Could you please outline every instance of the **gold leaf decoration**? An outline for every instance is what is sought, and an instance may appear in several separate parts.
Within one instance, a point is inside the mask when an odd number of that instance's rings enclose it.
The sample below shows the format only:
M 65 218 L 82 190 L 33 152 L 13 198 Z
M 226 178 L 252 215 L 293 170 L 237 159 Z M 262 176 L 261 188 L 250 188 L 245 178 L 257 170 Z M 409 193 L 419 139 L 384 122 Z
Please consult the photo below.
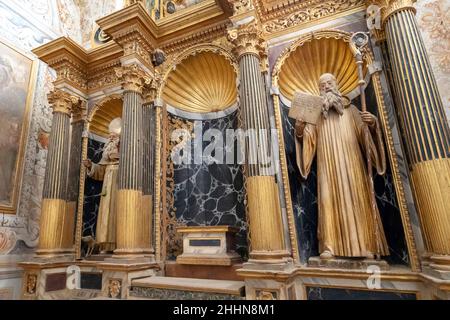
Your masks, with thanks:
M 331 73 L 335 75 L 341 91 L 345 96 L 358 86 L 358 79 L 357 66 L 353 55 L 348 43 L 341 39 L 329 38 L 321 38 L 306 42 L 302 45 L 296 48 L 285 61 L 281 68 L 279 78 L 279 86 L 282 94 L 291 101 L 295 92 L 300 91 L 316 95 L 320 95 L 319 90 L 318 83 L 320 76 L 324 73 Z
M 236 82 L 237 76 L 233 67 L 227 59 L 221 55 L 210 52 L 203 52 L 190 56 L 181 62 L 169 75 L 163 90 L 163 99 L 171 106 L 188 112 L 203 113 L 215 112 L 226 109 L 234 104 L 237 99 L 237 93 Z

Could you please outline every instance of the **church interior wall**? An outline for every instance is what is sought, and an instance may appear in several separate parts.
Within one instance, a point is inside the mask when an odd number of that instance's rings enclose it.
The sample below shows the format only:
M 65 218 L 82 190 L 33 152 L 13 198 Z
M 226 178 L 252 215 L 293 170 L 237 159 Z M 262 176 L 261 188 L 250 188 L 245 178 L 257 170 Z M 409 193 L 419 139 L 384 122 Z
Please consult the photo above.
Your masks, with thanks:
M 0 241 L 0 259 L 0 299 L 19 299 L 22 288 L 22 271 L 16 264 L 33 256 L 38 243 L 42 194 L 52 114 L 46 95 L 52 91 L 56 73 L 32 54 L 31 50 L 61 36 L 70 37 L 87 50 L 97 46 L 94 36 L 98 28 L 96 20 L 123 7 L 126 1 L 48 0 L 0 0 L 0 45 L 6 44 L 12 46 L 25 55 L 33 58 L 37 66 L 35 86 L 28 120 L 28 136 L 23 138 L 24 151 L 20 193 L 17 202 L 17 211 L 13 214 L 0 211 Z M 177 223 L 192 225 L 228 225 L 240 228 L 238 235 L 239 253 L 246 259 L 248 254 L 247 225 L 245 214 L 243 174 L 242 167 L 225 165 L 224 167 L 198 167 L 192 168 L 180 166 L 172 168 L 174 184 L 169 186 L 173 192 L 173 217 Z M 362 279 L 346 280 L 328 275 L 309 276 L 305 274 L 298 274 L 284 283 L 273 281 L 274 292 L 285 297 L 319 300 L 339 297 L 354 298 L 417 299 L 443 294 L 425 288 L 422 282 L 390 280 L 383 281 L 380 296 L 367 296 L 366 284 Z M 312 169 L 312 176 L 306 182 L 291 177 L 299 175 L 295 162 L 293 124 L 287 115 L 288 107 L 281 99 L 280 103 L 289 176 L 298 242 L 297 246 L 300 253 L 300 264 L 306 264 L 308 257 L 318 255 L 318 246 L 316 234 L 317 224 L 316 170 Z M 417 10 L 417 19 L 444 104 L 447 119 L 450 124 L 450 39 L 447 21 L 450 10 L 450 0 L 418 0 L 415 6 Z M 411 268 L 404 230 L 390 165 L 386 176 L 374 178 L 378 204 L 381 210 L 385 229 L 392 237 L 387 239 L 394 256 L 390 263 Z M 347 32 L 368 31 L 363 11 L 286 34 L 269 40 L 269 70 L 272 71 L 281 53 L 299 38 L 311 32 L 327 29 L 334 29 Z M 419 255 L 424 251 L 408 176 L 408 172 L 391 101 L 387 104 L 389 125 L 393 135 L 393 147 L 400 162 L 399 168 L 416 243 Z M 82 235 L 95 235 L 95 224 L 102 184 L 88 178 L 86 181 Z M 200 119 L 204 130 L 215 126 L 221 131 L 237 126 L 238 111 L 216 119 Z M 91 133 L 88 145 L 88 156 L 95 162 L 100 160 L 104 138 Z M 169 113 L 169 122 L 181 122 L 191 127 L 194 121 L 173 105 L 174 114 Z M 376 104 L 375 90 L 371 82 L 366 90 L 369 107 Z M 256 279 L 251 287 L 267 287 L 269 283 L 259 284 Z M 88 101 L 91 108 L 99 97 Z M 167 255 L 173 260 L 177 255 L 172 252 Z M 258 295 L 256 291 L 248 293 L 250 297 Z M 271 89 L 272 83 L 267 83 L 267 91 Z M 390 92 L 383 92 L 384 96 L 389 96 Z

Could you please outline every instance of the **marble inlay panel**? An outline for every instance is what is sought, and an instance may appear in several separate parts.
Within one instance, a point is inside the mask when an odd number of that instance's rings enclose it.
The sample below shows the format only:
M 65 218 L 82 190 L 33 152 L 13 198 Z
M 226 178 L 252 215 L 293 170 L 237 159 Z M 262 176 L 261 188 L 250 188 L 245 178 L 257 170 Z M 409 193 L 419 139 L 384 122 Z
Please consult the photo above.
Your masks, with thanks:
M 236 250 L 240 255 L 245 257 L 247 253 L 247 227 L 245 218 L 244 193 L 244 179 L 241 166 L 237 164 L 207 164 L 203 160 L 201 164 L 190 164 L 174 165 L 174 206 L 178 223 L 187 226 L 206 226 L 227 225 L 236 227 L 240 229 L 236 236 Z M 209 129 L 216 129 L 223 133 L 223 141 L 225 141 L 225 130 L 237 128 L 237 112 L 219 119 L 199 121 L 196 123 L 201 123 L 203 133 Z M 210 142 L 203 142 L 203 151 L 208 146 Z M 193 140 L 191 146 L 194 151 L 195 140 Z M 192 159 L 194 159 L 194 152 L 192 152 Z M 175 117 L 173 114 L 168 116 Z M 171 259 L 176 258 L 172 255 Z

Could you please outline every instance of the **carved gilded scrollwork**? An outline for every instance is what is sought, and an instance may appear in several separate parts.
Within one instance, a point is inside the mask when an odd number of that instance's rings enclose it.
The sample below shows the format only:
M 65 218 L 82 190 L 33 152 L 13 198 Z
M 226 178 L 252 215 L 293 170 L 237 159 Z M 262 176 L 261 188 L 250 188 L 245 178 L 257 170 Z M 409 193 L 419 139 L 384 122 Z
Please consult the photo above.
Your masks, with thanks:
M 149 77 L 146 73 L 141 67 L 136 64 L 132 64 L 116 68 L 115 69 L 116 76 L 122 81 L 123 90 L 128 91 L 134 91 L 142 95 L 145 82 L 148 81 L 148 77 Z
M 308 22 L 335 14 L 353 8 L 364 5 L 365 0 L 330 0 L 326 1 L 319 1 L 307 7 L 306 6 L 298 9 L 291 13 L 267 22 L 263 24 L 263 30 L 268 33 L 276 32 Z
M 48 94 L 48 100 L 54 112 L 58 112 L 70 115 L 73 109 L 73 106 L 78 104 L 80 101 L 78 97 L 73 96 L 68 93 L 61 90 L 55 90 Z
M 254 9 L 253 1 L 251 0 L 229 0 L 229 3 L 232 4 L 234 13 L 235 15 L 239 14 L 244 13 L 253 9 Z
M 264 56 L 266 52 L 266 44 L 262 37 L 262 32 L 255 21 L 254 21 L 247 24 L 241 25 L 228 31 L 228 37 L 230 41 L 234 44 L 233 52 L 239 61 L 239 57 L 245 54 L 252 54 L 256 55 L 260 57 Z
M 260 290 L 256 290 L 256 300 L 277 300 L 279 295 L 278 292 L 279 291 Z

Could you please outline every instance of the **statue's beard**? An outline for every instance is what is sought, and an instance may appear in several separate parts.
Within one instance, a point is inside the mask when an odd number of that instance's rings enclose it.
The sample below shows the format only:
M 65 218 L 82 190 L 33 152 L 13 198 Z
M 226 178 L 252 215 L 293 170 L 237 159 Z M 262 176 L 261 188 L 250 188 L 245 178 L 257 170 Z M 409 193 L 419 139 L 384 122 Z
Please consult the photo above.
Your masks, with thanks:
M 342 95 L 338 89 L 331 89 L 330 91 L 326 92 L 321 92 L 321 96 L 323 97 L 323 105 L 322 112 L 325 118 L 327 118 L 329 110 L 334 108 L 339 115 L 343 115 L 344 109 L 343 104 L 343 100 Z
M 119 150 L 120 140 L 118 139 L 111 139 L 109 141 L 104 148 L 103 153 L 103 160 L 116 161 L 119 159 Z

